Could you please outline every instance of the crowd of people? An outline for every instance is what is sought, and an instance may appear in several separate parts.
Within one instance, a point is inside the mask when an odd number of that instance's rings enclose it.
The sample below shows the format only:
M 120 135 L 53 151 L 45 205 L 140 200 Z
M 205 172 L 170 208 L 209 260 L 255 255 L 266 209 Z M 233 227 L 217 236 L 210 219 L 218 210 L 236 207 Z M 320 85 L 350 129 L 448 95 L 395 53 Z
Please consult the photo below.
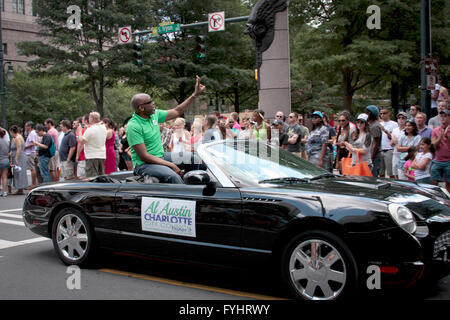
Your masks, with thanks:
M 143 97 L 149 101 L 141 103 L 137 98 L 131 103 L 136 112 L 119 128 L 111 119 L 101 118 L 99 113 L 93 112 L 74 120 L 64 119 L 57 125 L 51 117 L 42 124 L 26 123 L 23 130 L 14 124 L 8 131 L 0 127 L 0 165 L 2 185 L 1 196 L 12 194 L 12 186 L 17 190 L 15 194 L 24 194 L 24 189 L 36 187 L 38 183 L 64 180 L 83 179 L 122 170 L 129 170 L 139 174 L 170 169 L 178 173 L 178 167 L 171 164 L 165 155 L 170 153 L 193 152 L 198 144 L 223 139 L 247 139 L 266 140 L 289 152 L 331 172 L 335 169 L 341 173 L 343 158 L 358 158 L 369 165 L 372 176 L 392 178 L 434 184 L 442 181 L 450 191 L 450 110 L 447 101 L 438 101 L 436 115 L 427 122 L 427 117 L 416 104 L 411 106 L 408 113 L 401 111 L 392 118 L 390 109 L 369 105 L 354 120 L 349 112 L 345 111 L 330 115 L 317 110 L 306 114 L 276 112 L 274 120 L 266 119 L 264 111 L 260 110 L 240 114 L 233 112 L 227 117 L 216 112 L 188 122 L 181 116 L 187 105 L 175 113 L 155 109 L 153 101 L 147 96 Z M 149 119 L 160 132 L 144 132 Z M 161 166 L 150 169 L 145 164 L 151 162 Z M 171 175 L 172 181 L 180 182 L 180 175 Z M 31 186 L 28 185 L 27 171 L 31 171 Z M 158 137 L 158 144 L 151 141 L 151 137 Z M 137 148 L 142 141 L 145 151 Z M 146 119 L 145 115 L 157 117 Z M 158 159 L 152 157 L 157 154 Z

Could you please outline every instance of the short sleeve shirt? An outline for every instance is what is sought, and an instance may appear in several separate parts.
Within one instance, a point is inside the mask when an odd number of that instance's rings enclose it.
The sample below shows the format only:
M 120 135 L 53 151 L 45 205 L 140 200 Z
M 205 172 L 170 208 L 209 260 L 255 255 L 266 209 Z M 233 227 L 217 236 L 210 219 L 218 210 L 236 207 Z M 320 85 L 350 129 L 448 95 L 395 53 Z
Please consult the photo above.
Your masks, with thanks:
M 444 135 L 439 144 L 436 148 L 435 157 L 434 161 L 441 162 L 445 162 L 450 161 L 450 141 L 447 136 Z M 432 133 L 432 137 L 433 139 L 437 139 L 440 135 L 444 128 L 440 127 L 434 129 Z
M 164 150 L 161 139 L 159 124 L 165 122 L 167 114 L 167 110 L 161 110 L 157 109 L 147 120 L 134 113 L 127 125 L 126 133 L 131 152 L 133 165 L 135 166 L 144 164 L 145 162 L 139 158 L 133 147 L 133 146 L 144 143 L 146 149 L 149 154 L 160 158 L 164 157 Z
M 45 145 L 48 147 L 47 149 L 39 147 L 38 150 L 38 156 L 43 156 L 51 158 L 50 157 L 50 153 L 49 149 L 51 145 L 52 138 L 49 134 L 45 134 L 42 138 L 41 144 Z
M 382 139 L 381 141 L 382 135 L 382 131 L 381 126 L 378 121 L 376 121 L 370 125 L 370 132 L 371 136 L 373 139 L 378 138 L 380 139 L 380 143 L 378 149 L 379 150 L 376 150 L 375 154 L 381 151 L 381 145 Z
M 287 151 L 292 152 L 300 152 L 301 150 L 300 146 L 302 138 L 303 138 L 301 127 L 297 124 L 293 125 L 295 126 L 289 126 L 288 130 L 286 133 L 288 137 L 288 139 L 292 138 L 295 135 L 299 135 L 295 144 L 291 144 L 287 143 L 286 148 Z
M 386 131 L 387 131 L 391 134 L 391 138 L 392 137 L 393 130 L 398 127 L 398 124 L 396 122 L 392 121 L 381 121 L 380 125 L 382 125 Z M 382 135 L 381 146 L 382 150 L 391 150 L 392 148 L 391 143 L 391 139 L 390 140 L 388 136 L 383 130 Z
M 318 157 L 320 154 L 322 150 L 322 145 L 327 143 L 328 141 L 329 135 L 329 131 L 327 127 L 323 125 L 319 128 L 317 128 L 311 132 L 307 139 L 306 147 L 306 151 L 309 157 Z
M 74 161 L 75 159 L 76 153 L 73 153 L 72 159 L 68 159 L 68 155 L 70 150 L 70 148 L 78 146 L 77 145 L 77 140 L 75 134 L 71 131 L 67 132 L 69 133 L 64 134 L 64 136 L 61 142 L 59 153 L 60 159 L 60 161 L 68 161 L 66 160 Z
M 58 142 L 58 135 L 59 137 L 58 131 L 54 128 L 52 128 L 48 130 L 47 134 L 48 134 L 52 137 L 55 144 L 56 150 L 56 151 L 60 150 L 57 148 L 59 147 L 58 144 L 59 140 Z

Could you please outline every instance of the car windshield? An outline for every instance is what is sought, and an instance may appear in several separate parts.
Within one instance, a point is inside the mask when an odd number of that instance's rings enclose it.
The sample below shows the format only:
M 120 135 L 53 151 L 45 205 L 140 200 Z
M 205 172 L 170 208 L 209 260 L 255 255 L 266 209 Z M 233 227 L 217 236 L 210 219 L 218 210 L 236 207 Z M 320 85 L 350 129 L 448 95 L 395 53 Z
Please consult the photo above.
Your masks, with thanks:
M 273 183 L 298 183 L 305 182 L 310 180 L 328 176 L 328 172 L 278 147 L 271 146 L 266 143 L 255 140 L 225 140 L 218 143 L 212 144 L 205 149 L 212 158 L 217 166 L 227 173 L 233 180 L 250 184 Z

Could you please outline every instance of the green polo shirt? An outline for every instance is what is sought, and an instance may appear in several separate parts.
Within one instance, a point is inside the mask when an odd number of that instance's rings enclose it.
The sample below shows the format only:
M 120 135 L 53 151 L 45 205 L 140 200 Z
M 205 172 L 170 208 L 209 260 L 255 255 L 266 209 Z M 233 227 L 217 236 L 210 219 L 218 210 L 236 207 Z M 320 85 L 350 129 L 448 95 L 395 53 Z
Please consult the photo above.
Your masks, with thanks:
M 140 159 L 132 146 L 144 143 L 149 154 L 157 157 L 162 158 L 164 154 L 164 150 L 162 144 L 160 134 L 159 123 L 164 123 L 167 115 L 167 110 L 158 110 L 158 108 L 152 116 L 146 120 L 135 113 L 129 121 L 126 130 L 127 139 L 130 147 L 132 157 L 133 167 L 146 163 Z

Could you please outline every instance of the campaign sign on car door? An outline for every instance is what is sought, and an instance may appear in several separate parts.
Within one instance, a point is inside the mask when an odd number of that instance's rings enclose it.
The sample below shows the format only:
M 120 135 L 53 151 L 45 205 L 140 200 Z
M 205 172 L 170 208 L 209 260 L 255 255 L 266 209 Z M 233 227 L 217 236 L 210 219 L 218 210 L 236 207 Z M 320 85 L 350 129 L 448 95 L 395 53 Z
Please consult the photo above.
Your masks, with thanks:
M 147 231 L 193 237 L 196 237 L 195 220 L 196 201 L 187 201 L 162 198 L 143 197 L 142 200 L 141 214 L 142 230 Z

